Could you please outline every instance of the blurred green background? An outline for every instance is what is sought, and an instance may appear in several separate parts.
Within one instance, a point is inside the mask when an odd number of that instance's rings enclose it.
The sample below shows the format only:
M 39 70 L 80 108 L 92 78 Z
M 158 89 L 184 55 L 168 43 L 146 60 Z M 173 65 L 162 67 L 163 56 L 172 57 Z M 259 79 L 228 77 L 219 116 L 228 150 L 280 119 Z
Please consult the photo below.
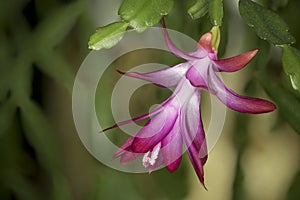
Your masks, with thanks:
M 0 7 L 0 168 L 0 199 L 92 199 L 124 200 L 143 199 L 147 200 L 182 199 L 188 200 L 203 199 L 221 200 L 234 199 L 265 200 L 300 199 L 300 141 L 299 137 L 300 111 L 300 94 L 291 88 L 289 80 L 282 71 L 280 59 L 280 50 L 259 39 L 242 21 L 238 13 L 237 1 L 231 0 L 224 1 L 224 24 L 221 28 L 222 36 L 219 54 L 221 58 L 232 56 L 258 47 L 261 51 L 252 62 L 241 72 L 230 74 L 224 74 L 223 79 L 231 88 L 241 94 L 272 99 L 279 108 L 276 112 L 260 115 L 240 114 L 229 110 L 222 135 L 216 146 L 211 152 L 205 168 L 205 178 L 208 191 L 204 190 L 197 178 L 186 155 L 177 171 L 171 175 L 164 169 L 148 174 L 129 174 L 110 169 L 93 158 L 82 144 L 76 132 L 72 117 L 71 104 L 72 87 L 76 72 L 88 53 L 87 42 L 96 27 L 103 26 L 118 19 L 117 11 L 122 0 L 92 0 L 88 1 L 54 0 L 15 0 L 9 1 L 1 0 Z M 114 123 L 108 106 L 113 84 L 120 76 L 113 69 L 120 68 L 125 71 L 138 64 L 150 62 L 163 62 L 171 65 L 181 61 L 169 54 L 162 56 L 158 51 L 134 52 L 135 53 L 113 63 L 106 73 L 107 88 L 97 93 L 99 101 L 98 112 L 104 126 L 108 126 Z M 184 1 L 176 0 L 172 12 L 166 18 L 168 28 L 174 29 L 188 35 L 196 40 L 211 28 L 207 16 L 193 22 L 185 12 L 193 0 Z M 297 41 L 300 41 L 300 2 L 296 0 L 261 0 L 263 4 L 276 12 L 285 19 Z M 148 84 L 143 90 L 139 90 L 134 96 L 130 110 L 134 116 L 145 113 L 153 103 L 159 103 L 169 95 L 169 91 Z M 120 144 L 124 140 L 118 141 L 117 129 L 109 133 L 112 140 Z M 201 109 L 209 115 L 208 102 Z M 204 116 L 204 124 L 208 123 L 209 116 Z M 300 50 L 300 42 L 295 45 Z

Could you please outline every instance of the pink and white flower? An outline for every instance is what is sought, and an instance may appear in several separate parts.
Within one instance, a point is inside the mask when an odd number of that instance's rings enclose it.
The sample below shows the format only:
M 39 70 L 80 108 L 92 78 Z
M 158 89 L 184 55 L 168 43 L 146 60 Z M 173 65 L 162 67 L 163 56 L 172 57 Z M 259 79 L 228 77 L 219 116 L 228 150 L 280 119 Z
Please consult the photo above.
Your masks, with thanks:
M 218 76 L 216 72 L 232 72 L 240 70 L 249 63 L 258 51 L 257 49 L 234 57 L 220 60 L 217 57 L 217 53 L 212 44 L 212 33 L 208 32 L 201 37 L 198 43 L 197 50 L 193 52 L 183 52 L 176 47 L 171 41 L 163 22 L 163 32 L 168 49 L 175 55 L 186 60 L 186 62 L 158 71 L 143 74 L 132 72 L 127 73 L 119 72 L 127 76 L 142 79 L 150 82 L 159 86 L 168 88 L 175 87 L 173 94 L 158 107 L 149 113 L 136 118 L 118 123 L 113 126 L 106 129 L 101 132 L 123 125 L 145 119 L 151 117 L 144 127 L 126 141 L 115 154 L 114 158 L 120 157 L 120 163 L 126 163 L 131 161 L 139 156 L 143 156 L 142 164 L 151 171 L 159 167 L 165 166 L 169 172 L 174 172 L 179 166 L 183 152 L 183 145 L 186 150 L 197 175 L 204 188 L 204 174 L 203 167 L 207 159 L 207 152 L 205 136 L 200 111 L 200 97 L 203 90 L 217 96 L 220 101 L 224 103 L 227 107 L 239 112 L 255 114 L 270 112 L 276 109 L 276 106 L 272 103 L 263 99 L 240 96 L 228 88 L 221 80 Z

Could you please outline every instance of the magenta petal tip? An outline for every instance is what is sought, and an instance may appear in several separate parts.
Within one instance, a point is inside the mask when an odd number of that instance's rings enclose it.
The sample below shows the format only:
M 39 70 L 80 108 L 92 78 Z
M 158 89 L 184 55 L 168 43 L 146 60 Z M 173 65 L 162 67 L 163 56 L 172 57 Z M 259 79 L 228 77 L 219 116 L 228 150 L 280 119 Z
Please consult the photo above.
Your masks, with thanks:
M 255 49 L 255 50 L 250 51 L 236 56 L 234 57 L 218 60 L 213 59 L 214 64 L 215 64 L 220 71 L 227 72 L 234 72 L 239 70 L 245 67 L 254 57 L 257 54 L 258 50 L 259 49 Z

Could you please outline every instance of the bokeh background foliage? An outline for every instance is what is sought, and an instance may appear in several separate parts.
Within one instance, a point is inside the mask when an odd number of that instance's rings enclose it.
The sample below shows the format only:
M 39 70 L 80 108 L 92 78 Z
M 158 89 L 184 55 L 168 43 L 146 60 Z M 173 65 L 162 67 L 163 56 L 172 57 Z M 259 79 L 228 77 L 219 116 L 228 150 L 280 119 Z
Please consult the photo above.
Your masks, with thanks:
M 168 1 L 165 11 L 169 13 L 166 19 L 168 27 L 184 33 L 197 40 L 201 34 L 210 30 L 212 24 L 221 26 L 221 42 L 219 52 L 219 57 L 225 57 L 259 47 L 260 52 L 244 71 L 224 78 L 230 80 L 238 76 L 243 77 L 229 83 L 233 88 L 251 96 L 264 96 L 273 100 L 278 107 L 278 112 L 267 115 L 267 118 L 229 112 L 227 123 L 219 145 L 229 146 L 232 150 L 235 159 L 226 159 L 228 152 L 224 151 L 222 155 L 225 159 L 224 163 L 211 164 L 217 156 L 212 152 L 205 169 L 207 173 L 206 177 L 209 191 L 203 191 L 186 158 L 174 174 L 169 174 L 165 169 L 150 174 L 127 174 L 108 168 L 97 161 L 85 150 L 78 137 L 72 121 L 71 106 L 71 91 L 76 71 L 89 51 L 87 44 L 96 27 L 103 26 L 119 20 L 117 12 L 122 0 L 103 1 L 33 0 L 18 0 L 6 1 L 2 0 L 0 6 L 0 150 L 0 199 L 202 199 L 216 199 L 211 193 L 221 193 L 223 199 L 270 199 L 269 193 L 277 194 L 271 199 L 300 199 L 299 155 L 300 111 L 299 91 L 293 89 L 290 82 L 288 66 L 283 70 L 280 55 L 281 49 L 257 37 L 257 31 L 248 27 L 238 13 L 238 1 L 223 1 L 224 9 L 223 13 L 217 12 L 220 1 L 213 0 L 213 4 L 207 5 L 205 0 Z M 148 62 L 159 62 L 172 65 L 180 61 L 171 55 L 153 51 L 140 51 L 115 61 L 106 72 L 102 83 L 108 83 L 106 88 L 97 92 L 97 111 L 101 123 L 108 126 L 114 122 L 108 107 L 113 84 L 120 77 L 113 69 L 120 68 L 127 70 L 136 65 Z M 271 151 L 294 152 L 289 163 L 283 158 L 275 155 L 275 160 L 283 166 L 282 171 L 276 171 L 270 164 L 266 171 L 258 167 L 255 174 L 271 173 L 275 178 L 269 180 L 278 181 L 275 177 L 284 174 L 280 194 L 271 186 L 264 190 L 257 189 L 248 181 L 259 177 L 249 177 L 249 162 L 252 158 L 249 152 L 254 151 L 251 155 L 257 157 L 265 152 L 263 146 L 278 137 L 285 138 L 281 145 L 275 145 Z M 290 31 L 296 41 L 300 41 L 299 11 L 300 2 L 296 0 L 259 0 L 260 4 L 276 13 L 288 24 Z M 151 104 L 161 102 L 170 92 L 150 85 L 135 94 L 131 108 L 132 115 L 136 116 L 147 111 Z M 284 46 L 289 57 L 293 57 L 293 66 L 297 66 L 298 54 L 296 49 L 300 49 L 300 43 L 296 42 L 293 47 Z M 115 143 L 119 144 L 124 140 L 118 129 L 107 133 Z M 265 120 L 263 132 L 257 125 L 260 119 Z M 141 21 L 128 23 L 138 27 Z M 225 180 L 218 173 L 229 174 Z M 145 91 L 151 98 L 144 100 Z M 254 194 L 258 191 L 267 192 L 260 194 Z M 225 166 L 233 166 L 229 171 Z M 202 6 L 199 11 L 196 4 Z M 126 15 L 126 10 L 120 14 Z

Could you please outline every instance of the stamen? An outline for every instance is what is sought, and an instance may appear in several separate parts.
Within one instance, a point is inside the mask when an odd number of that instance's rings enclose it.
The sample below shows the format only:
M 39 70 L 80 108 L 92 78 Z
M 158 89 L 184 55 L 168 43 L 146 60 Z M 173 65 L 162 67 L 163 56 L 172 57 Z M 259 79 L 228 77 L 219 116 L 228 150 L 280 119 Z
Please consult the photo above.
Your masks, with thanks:
M 161 143 L 159 142 L 153 149 L 152 151 L 148 151 L 148 152 L 144 154 L 142 161 L 143 164 L 145 168 L 149 167 L 149 165 L 153 166 L 155 164 L 156 160 L 158 157 L 159 152 L 161 147 Z
M 149 165 L 149 159 L 148 154 L 149 156 L 150 152 L 149 150 L 148 152 L 144 154 L 142 161 L 143 164 L 146 169 Z

